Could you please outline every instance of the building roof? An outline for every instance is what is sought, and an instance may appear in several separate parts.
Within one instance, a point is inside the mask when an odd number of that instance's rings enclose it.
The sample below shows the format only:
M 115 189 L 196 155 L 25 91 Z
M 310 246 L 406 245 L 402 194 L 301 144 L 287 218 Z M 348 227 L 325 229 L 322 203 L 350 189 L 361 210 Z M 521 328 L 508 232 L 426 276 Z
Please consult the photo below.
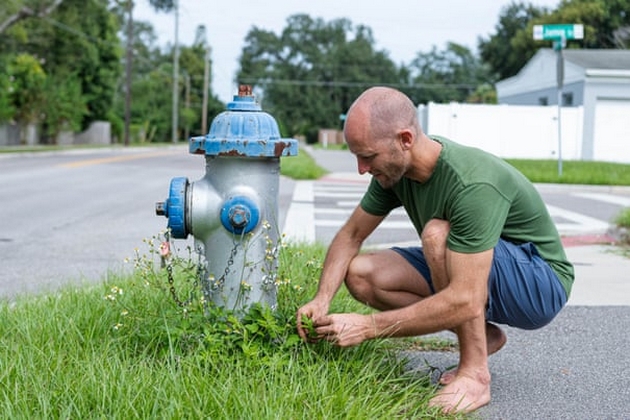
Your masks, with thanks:
M 620 70 L 630 70 L 630 50 L 608 49 L 564 49 L 563 54 L 565 60 L 570 62 L 585 69 Z

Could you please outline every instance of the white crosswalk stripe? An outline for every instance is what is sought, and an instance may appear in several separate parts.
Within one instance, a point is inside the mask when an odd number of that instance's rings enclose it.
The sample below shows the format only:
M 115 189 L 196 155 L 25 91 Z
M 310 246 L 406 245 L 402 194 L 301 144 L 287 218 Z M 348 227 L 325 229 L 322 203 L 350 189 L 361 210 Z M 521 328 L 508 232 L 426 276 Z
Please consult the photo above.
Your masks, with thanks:
M 556 222 L 556 227 L 560 233 L 590 233 L 606 231 L 610 227 L 608 223 L 603 221 L 568 210 L 553 206 L 547 204 L 547 208 L 552 218 L 558 217 L 569 222 Z
M 306 241 L 315 241 L 321 237 L 320 230 L 325 229 L 329 235 L 340 228 L 358 204 L 367 188 L 367 183 L 347 182 L 336 182 L 332 183 L 305 181 L 299 181 L 296 186 L 292 203 L 288 212 L 284 230 L 286 237 Z M 559 231 L 563 235 L 568 235 L 598 233 L 606 232 L 610 223 L 572 210 L 564 207 L 557 205 L 547 205 L 548 210 L 554 220 Z M 392 238 L 396 238 L 392 243 L 418 243 L 417 235 L 404 210 L 400 208 L 393 211 L 379 227 L 377 231 L 390 232 L 377 241 L 390 243 Z M 622 195 L 607 194 L 598 192 L 571 192 L 570 196 L 602 203 L 606 203 L 618 206 L 630 206 L 630 197 Z
M 618 196 L 610 194 L 598 193 L 574 193 L 570 195 L 578 197 L 590 199 L 594 200 L 618 205 L 628 207 L 630 207 L 630 197 L 626 197 Z

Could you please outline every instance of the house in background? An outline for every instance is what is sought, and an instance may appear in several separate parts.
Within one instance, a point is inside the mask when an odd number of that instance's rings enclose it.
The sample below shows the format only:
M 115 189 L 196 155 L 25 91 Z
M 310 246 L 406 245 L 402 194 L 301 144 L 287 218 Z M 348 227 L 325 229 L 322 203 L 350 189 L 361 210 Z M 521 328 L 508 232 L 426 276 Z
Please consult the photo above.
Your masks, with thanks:
M 581 156 L 583 160 L 618 160 L 620 155 L 630 155 L 630 50 L 587 50 L 566 49 L 562 51 L 564 59 L 564 82 L 561 101 L 563 107 L 583 107 L 582 147 Z M 522 105 L 558 105 L 557 73 L 557 52 L 551 49 L 540 49 L 516 76 L 497 82 L 496 87 L 499 104 Z

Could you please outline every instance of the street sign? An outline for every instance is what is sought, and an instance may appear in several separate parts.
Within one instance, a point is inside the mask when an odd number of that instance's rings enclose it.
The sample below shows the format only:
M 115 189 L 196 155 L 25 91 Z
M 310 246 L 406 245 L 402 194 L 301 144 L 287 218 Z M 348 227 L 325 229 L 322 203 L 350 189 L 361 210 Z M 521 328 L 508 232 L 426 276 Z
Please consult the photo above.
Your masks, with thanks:
M 534 40 L 562 40 L 583 39 L 584 33 L 584 28 L 582 24 L 549 24 L 547 25 L 534 25 L 533 32 Z
M 562 157 L 561 124 L 562 91 L 564 79 L 564 59 L 562 54 L 562 50 L 566 45 L 567 40 L 583 39 L 584 33 L 584 29 L 582 24 L 549 24 L 547 25 L 534 25 L 533 30 L 533 36 L 534 40 L 552 40 L 554 49 L 557 53 L 557 80 L 558 134 L 558 175 L 562 176 Z

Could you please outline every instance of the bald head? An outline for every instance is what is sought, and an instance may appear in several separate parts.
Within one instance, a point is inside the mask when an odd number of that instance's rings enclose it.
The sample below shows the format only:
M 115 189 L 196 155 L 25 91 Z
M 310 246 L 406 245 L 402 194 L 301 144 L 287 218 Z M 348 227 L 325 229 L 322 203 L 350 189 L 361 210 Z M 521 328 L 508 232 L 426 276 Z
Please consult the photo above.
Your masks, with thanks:
M 388 87 L 373 87 L 362 93 L 351 106 L 348 112 L 344 128 L 345 139 L 364 139 L 368 137 L 374 140 L 390 138 L 400 129 L 411 129 L 419 131 L 416 109 L 413 103 L 406 95 L 399 91 Z

